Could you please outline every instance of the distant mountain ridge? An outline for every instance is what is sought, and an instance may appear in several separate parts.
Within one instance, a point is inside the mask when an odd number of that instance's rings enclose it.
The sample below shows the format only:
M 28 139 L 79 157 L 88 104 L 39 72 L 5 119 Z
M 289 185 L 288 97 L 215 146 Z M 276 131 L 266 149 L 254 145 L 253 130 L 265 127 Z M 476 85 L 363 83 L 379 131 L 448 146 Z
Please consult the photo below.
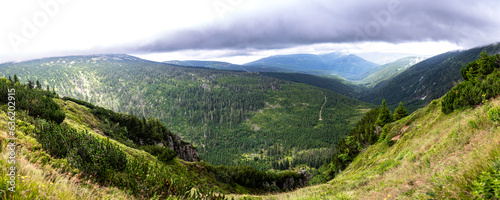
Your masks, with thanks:
M 380 65 L 369 61 L 353 54 L 346 55 L 341 53 L 333 52 L 334 53 L 322 54 L 299 54 L 277 55 L 271 56 L 241 65 L 238 65 L 226 62 L 212 61 L 186 60 L 186 61 L 173 60 L 163 62 L 165 63 L 183 66 L 200 67 L 204 67 L 225 70 L 236 70 L 258 72 L 270 72 L 293 73 L 300 73 L 316 75 L 336 75 L 344 78 L 348 80 L 358 80 L 362 79 L 364 74 Z
M 378 65 L 353 54 L 345 55 L 338 53 L 330 53 L 328 54 L 323 54 L 319 55 L 311 54 L 301 54 L 281 55 L 277 55 L 264 58 L 243 65 L 245 66 L 252 67 L 257 67 L 276 68 L 275 72 L 291 71 L 295 73 L 305 73 L 319 75 L 337 75 L 349 80 L 355 80 L 361 75 L 378 66 Z
M 226 62 L 216 61 L 210 61 L 190 60 L 183 61 L 177 60 L 173 60 L 169 61 L 165 61 L 164 63 L 176 65 L 192 67 L 204 67 L 217 69 L 222 70 L 236 70 L 249 71 L 243 67 L 245 66 L 243 66 Z

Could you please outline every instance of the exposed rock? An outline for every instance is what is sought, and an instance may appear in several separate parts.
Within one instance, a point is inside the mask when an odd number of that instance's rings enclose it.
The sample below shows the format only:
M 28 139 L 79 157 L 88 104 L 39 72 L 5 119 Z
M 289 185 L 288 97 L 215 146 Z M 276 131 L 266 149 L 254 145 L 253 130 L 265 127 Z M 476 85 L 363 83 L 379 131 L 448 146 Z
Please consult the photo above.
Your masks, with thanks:
M 199 161 L 200 159 L 199 154 L 196 148 L 195 148 L 189 143 L 182 141 L 180 137 L 176 135 L 170 135 L 167 139 L 166 143 L 167 143 L 169 148 L 174 150 L 179 158 L 186 161 Z
M 374 134 L 375 133 L 376 135 L 380 135 L 378 134 L 382 133 L 382 127 L 378 126 L 376 126 Z

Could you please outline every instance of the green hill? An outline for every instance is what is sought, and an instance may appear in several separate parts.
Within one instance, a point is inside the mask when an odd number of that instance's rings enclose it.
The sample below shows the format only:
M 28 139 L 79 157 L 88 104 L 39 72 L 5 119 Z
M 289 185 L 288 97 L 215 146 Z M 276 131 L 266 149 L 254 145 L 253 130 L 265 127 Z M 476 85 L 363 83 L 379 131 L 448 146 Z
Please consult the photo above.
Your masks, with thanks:
M 307 184 L 307 177 L 303 174 L 289 171 L 279 172 L 257 170 L 247 166 L 214 166 L 202 161 L 196 161 L 196 155 L 186 159 L 186 152 L 196 152 L 189 143 L 181 140 L 155 119 L 140 119 L 131 115 L 118 113 L 78 100 L 65 98 L 61 99 L 54 93 L 30 84 L 25 84 L 0 78 L 0 123 L 2 128 L 0 132 L 1 156 L 0 184 L 4 189 L 0 190 L 1 199 L 169 199 L 224 199 L 222 193 L 261 193 L 290 190 Z M 37 115 L 40 110 L 49 115 Z M 56 116 L 51 113 L 61 113 Z
M 429 58 L 419 63 L 414 65 L 402 73 L 387 82 L 382 82 L 374 87 L 374 92 L 366 95 L 360 99 L 370 102 L 375 103 L 381 102 L 382 99 L 386 99 L 389 105 L 396 106 L 399 102 L 403 102 L 407 105 L 409 110 L 412 111 L 422 107 L 433 100 L 441 97 L 455 85 L 463 80 L 460 74 L 460 69 L 468 63 L 477 59 L 482 51 L 486 51 L 491 54 L 500 52 L 500 44 L 494 44 L 486 46 L 466 50 L 449 52 Z
M 407 69 L 421 61 L 425 60 L 426 58 L 413 56 L 414 57 L 408 57 L 402 58 L 390 63 L 388 63 L 371 70 L 364 74 L 364 78 L 358 82 L 365 86 L 369 87 L 373 87 L 379 83 L 383 81 L 389 80 L 403 72 Z
M 65 77 L 73 77 L 75 68 L 79 74 L 94 73 L 93 79 L 83 76 L 84 80 L 105 80 L 98 70 L 92 72 L 86 64 L 112 66 L 114 73 L 127 78 L 141 77 L 139 71 L 148 78 L 142 80 L 154 86 L 152 91 L 148 89 L 136 89 L 141 94 L 162 93 L 155 84 L 162 79 L 154 76 L 165 70 L 177 76 L 161 77 L 174 83 L 170 85 L 162 83 L 168 89 L 182 87 L 175 92 L 182 94 L 183 89 L 188 90 L 187 96 L 176 96 L 172 100 L 181 103 L 171 107 L 190 105 L 180 99 L 203 97 L 199 101 L 214 101 L 197 91 L 227 98 L 217 110 L 229 106 L 229 116 L 237 119 L 238 115 L 231 115 L 239 106 L 227 103 L 241 99 L 257 103 L 240 105 L 255 106 L 263 98 L 262 106 L 248 109 L 248 117 L 233 129 L 233 119 L 224 124 L 225 115 L 219 115 L 214 130 L 228 131 L 221 135 L 220 146 L 231 147 L 230 142 L 235 141 L 240 149 L 254 145 L 245 152 L 217 152 L 223 156 L 237 154 L 236 164 L 252 164 L 262 170 L 247 166 L 216 166 L 200 160 L 197 152 L 218 149 L 191 144 L 171 131 L 160 120 L 120 113 L 73 98 L 60 98 L 51 86 L 19 76 L 0 78 L 0 155 L 0 185 L 7 190 L 0 190 L 3 199 L 213 199 L 226 199 L 221 193 L 229 193 L 238 199 L 500 199 L 500 55 L 491 56 L 483 52 L 479 58 L 467 64 L 459 72 L 464 81 L 454 86 L 443 98 L 432 100 L 427 107 L 419 109 L 407 117 L 402 105 L 393 117 L 384 100 L 381 109 L 368 110 L 371 106 L 330 91 L 307 85 L 272 78 L 255 73 L 221 71 L 199 68 L 187 68 L 140 60 L 134 57 L 101 55 L 87 57 L 57 58 L 20 63 L 9 63 L 7 69 L 29 74 L 38 66 L 54 65 Z M 124 94 L 127 88 L 115 85 L 137 84 L 136 88 L 145 87 L 133 79 L 126 81 L 118 79 L 113 88 Z M 96 85 L 78 88 L 87 95 L 97 98 L 95 91 L 103 90 Z M 326 135 L 344 127 L 352 127 L 347 135 Z M 308 171 L 293 172 L 299 167 L 303 169 L 307 165 L 320 169 L 309 168 L 316 176 L 311 180 Z M 303 188 L 310 181 L 317 183 L 329 178 L 330 182 Z M 186 109 L 185 115 L 193 119 L 193 112 Z M 125 77 L 127 70 L 138 73 Z M 82 83 L 67 78 L 78 86 Z M 203 108 L 204 104 L 196 105 L 196 109 Z M 263 146 L 257 142 L 264 137 Z M 200 144 L 210 145 L 205 139 Z M 31 70 L 25 73 L 24 66 Z M 7 192 L 14 189 L 21 192 Z M 40 67 L 46 71 L 53 69 Z
M 61 95 L 83 100 L 114 111 L 127 113 L 147 118 L 152 117 L 157 118 L 174 133 L 180 135 L 183 140 L 191 142 L 198 150 L 201 157 L 212 164 L 239 165 L 246 164 L 262 169 L 284 169 L 288 166 L 308 165 L 317 167 L 327 160 L 334 152 L 330 152 L 319 156 L 297 156 L 306 150 L 328 148 L 344 137 L 371 105 L 348 98 L 332 91 L 311 86 L 277 79 L 250 72 L 223 71 L 212 69 L 174 66 L 167 64 L 148 61 L 125 55 L 96 55 L 94 56 L 75 56 L 43 59 L 16 63 L 8 63 L 0 65 L 0 74 L 6 76 L 17 74 L 22 82 L 29 80 L 40 80 L 43 87 L 49 86 Z
M 205 61 L 191 60 L 181 61 L 177 60 L 173 60 L 171 61 L 165 61 L 164 63 L 172 64 L 175 65 L 193 67 L 204 67 L 222 70 L 230 70 L 249 71 L 244 66 L 240 65 L 232 64 L 227 62 L 211 61 Z
M 500 199 L 500 193 L 500 78 L 500 55 L 490 56 L 484 54 L 477 60 L 468 64 L 461 74 L 466 78 L 464 82 L 457 85 L 442 98 L 434 100 L 426 107 L 419 109 L 410 115 L 397 121 L 380 126 L 378 119 L 384 118 L 379 110 L 372 110 L 362 119 L 348 137 L 338 145 L 339 151 L 331 164 L 327 166 L 335 177 L 328 183 L 300 189 L 292 192 L 263 196 L 251 196 L 251 199 Z M 248 195 L 234 195 L 237 199 L 249 197 Z M 456 109 L 450 111 L 450 106 Z M 358 151 L 353 156 L 352 151 Z M 338 164 L 343 162 L 344 166 Z

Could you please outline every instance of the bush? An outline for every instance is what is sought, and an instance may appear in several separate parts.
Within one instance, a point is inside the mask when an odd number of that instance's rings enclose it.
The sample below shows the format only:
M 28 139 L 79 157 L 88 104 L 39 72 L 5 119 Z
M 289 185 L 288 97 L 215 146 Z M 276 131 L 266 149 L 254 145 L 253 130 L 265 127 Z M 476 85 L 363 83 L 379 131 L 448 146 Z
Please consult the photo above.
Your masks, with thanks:
M 500 199 L 500 160 L 493 163 L 493 166 L 481 172 L 481 174 L 473 181 L 472 186 L 472 190 L 471 194 L 474 196 L 474 199 Z
M 462 75 L 465 81 L 459 84 L 449 91 L 444 97 L 442 103 L 442 112 L 446 114 L 453 112 L 456 109 L 471 107 L 478 105 L 500 94 L 500 72 L 498 68 L 500 67 L 500 55 L 489 56 L 485 54 L 481 54 L 481 58 L 468 64 L 465 68 L 462 68 Z
M 123 171 L 127 166 L 126 154 L 117 147 L 109 142 L 109 139 L 103 141 L 92 136 L 87 133 L 80 132 L 75 129 L 67 127 L 66 125 L 59 125 L 53 122 L 40 121 L 36 124 L 35 137 L 42 147 L 45 150 L 52 156 L 56 158 L 66 158 L 71 165 L 79 169 L 87 174 L 95 176 L 98 181 L 102 183 L 113 176 L 115 172 Z
M 500 121 L 500 107 L 495 107 L 491 109 L 488 112 L 488 119 L 494 122 L 499 123 Z
M 219 181 L 228 184 L 233 185 L 237 184 L 248 188 L 255 189 L 264 189 L 270 191 L 275 191 L 275 189 L 283 191 L 290 190 L 302 186 L 306 184 L 308 180 L 305 176 L 296 172 L 290 172 L 290 171 L 279 173 L 262 171 L 248 166 L 217 166 L 215 167 L 205 163 L 203 163 L 209 172 L 213 173 L 215 178 Z
M 175 158 L 177 154 L 176 152 L 168 147 L 163 147 L 151 145 L 147 146 L 141 146 L 140 148 L 149 153 L 152 155 L 156 156 L 160 161 L 165 162 L 169 161 Z
M 15 89 L 15 103 L 16 109 L 22 109 L 27 111 L 30 116 L 37 117 L 53 121 L 59 124 L 62 123 L 65 118 L 65 113 L 61 110 L 59 106 L 52 98 L 56 97 L 52 92 L 31 88 L 25 85 L 18 83 L 11 82 L 4 78 L 0 78 L 0 103 L 9 103 L 8 97 L 9 89 Z

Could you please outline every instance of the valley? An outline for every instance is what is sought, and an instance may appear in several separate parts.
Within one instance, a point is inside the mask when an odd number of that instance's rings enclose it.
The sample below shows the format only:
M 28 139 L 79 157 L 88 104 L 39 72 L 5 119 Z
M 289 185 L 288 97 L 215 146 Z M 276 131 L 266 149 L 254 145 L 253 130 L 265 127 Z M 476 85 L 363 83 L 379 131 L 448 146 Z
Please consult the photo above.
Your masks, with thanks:
M 318 200 L 426 200 L 449 199 L 500 200 L 500 28 L 500 0 L 464 1 L 443 0 L 439 1 L 358 0 L 342 1 L 259 1 L 220 0 L 158 1 L 84 1 L 38 0 L 34 1 L 0 1 L 1 33 L 3 40 L 0 51 L 0 200 Z
M 420 198 L 453 196 L 459 198 L 483 195 L 476 184 L 482 176 L 476 174 L 492 173 L 495 177 L 496 167 L 485 162 L 477 163 L 465 159 L 487 148 L 489 152 L 479 159 L 496 162 L 498 151 L 494 147 L 497 134 L 494 109 L 499 108 L 496 76 L 498 69 L 480 70 L 486 61 L 500 66 L 497 58 L 476 52 L 499 52 L 498 44 L 467 50 L 447 53 L 425 59 L 410 56 L 366 71 L 361 79 L 354 81 L 331 75 L 292 73 L 241 70 L 221 62 L 218 68 L 194 65 L 184 66 L 150 61 L 127 55 L 100 55 L 57 57 L 13 63 L 0 64 L 3 88 L 10 84 L 27 97 L 46 100 L 22 101 L 26 111 L 21 111 L 22 130 L 31 130 L 20 133 L 24 143 L 34 146 L 41 146 L 50 157 L 48 161 L 53 168 L 69 154 L 56 148 L 51 138 L 79 137 L 88 138 L 93 145 L 109 146 L 101 150 L 77 151 L 82 159 L 72 160 L 62 169 L 71 176 L 81 176 L 98 184 L 104 184 L 103 179 L 119 176 L 128 181 L 138 162 L 148 163 L 141 172 L 149 187 L 153 188 L 162 177 L 147 178 L 148 172 L 169 171 L 173 176 L 168 179 L 184 186 L 184 193 L 166 188 L 170 195 L 197 198 L 231 193 L 236 199 L 359 199 L 365 197 L 380 198 L 395 196 L 403 198 L 416 196 Z M 477 64 L 469 64 L 467 69 L 447 75 L 447 80 L 463 81 L 462 76 L 470 77 L 451 91 L 466 87 L 480 87 L 482 99 L 461 103 L 452 96 L 441 97 L 440 91 L 450 92 L 451 86 L 436 84 L 447 71 L 456 71 L 458 66 L 476 60 Z M 400 80 L 414 78 L 416 72 L 423 74 L 418 81 L 407 88 L 418 88 L 410 95 L 405 97 L 407 89 L 399 92 L 393 86 L 406 87 Z M 120 195 L 133 195 L 137 196 L 141 185 L 121 185 L 119 179 L 114 179 L 106 185 L 117 190 L 129 189 L 135 192 Z M 27 148 L 24 155 L 25 162 L 37 164 L 40 159 L 38 150 Z M 395 104 L 400 102 L 411 112 L 396 117 Z M 93 152 L 113 161 L 92 160 L 88 152 Z M 457 156 L 455 161 L 446 160 L 439 152 Z M 434 87 L 429 86 L 425 75 L 433 74 Z M 80 148 L 72 143 L 63 142 L 65 149 Z M 425 97 L 412 100 L 411 96 L 420 94 L 425 88 Z M 110 151 L 114 158 L 108 158 L 100 151 Z M 390 117 L 380 121 L 385 108 Z M 265 193 L 289 191 L 300 187 L 306 187 L 291 192 L 272 194 Z M 37 110 L 59 108 L 54 113 Z M 437 183 L 456 192 L 443 190 Z M 382 110 L 378 108 L 378 100 L 383 102 Z M 36 108 L 28 105 L 38 103 L 42 107 Z M 402 173 L 410 167 L 412 173 Z M 462 193 L 457 191 L 472 191 L 477 193 Z M 431 177 L 426 179 L 417 178 L 423 175 Z M 90 144 L 80 140 L 83 147 Z M 472 81 L 488 82 L 481 85 Z M 78 187 L 78 182 L 67 182 Z M 488 190 L 497 186 L 488 186 L 484 186 Z M 490 139 L 478 138 L 481 134 Z M 465 135 L 457 137 L 457 131 Z M 87 193 L 90 199 L 95 193 Z M 48 181 L 37 175 L 42 182 Z M 56 106 L 48 99 L 54 99 Z M 460 126 L 452 128 L 455 122 Z
M 318 167 L 327 160 L 331 154 L 309 159 L 303 163 L 293 162 L 294 152 L 318 148 L 329 148 L 347 133 L 372 105 L 346 97 L 332 91 L 298 83 L 278 79 L 252 72 L 224 71 L 205 68 L 182 67 L 148 61 L 125 55 L 99 55 L 91 56 L 53 58 L 3 65 L 0 69 L 1 74 L 17 74 L 22 82 L 29 80 L 39 80 L 55 89 L 58 94 L 86 101 L 119 112 L 128 113 L 146 118 L 159 118 L 170 130 L 196 146 L 202 158 L 215 165 L 248 165 L 263 169 L 277 168 L 284 163 L 294 166 L 305 165 Z M 260 159 L 256 162 L 242 155 L 253 154 Z M 321 120 L 317 121 L 321 111 Z

